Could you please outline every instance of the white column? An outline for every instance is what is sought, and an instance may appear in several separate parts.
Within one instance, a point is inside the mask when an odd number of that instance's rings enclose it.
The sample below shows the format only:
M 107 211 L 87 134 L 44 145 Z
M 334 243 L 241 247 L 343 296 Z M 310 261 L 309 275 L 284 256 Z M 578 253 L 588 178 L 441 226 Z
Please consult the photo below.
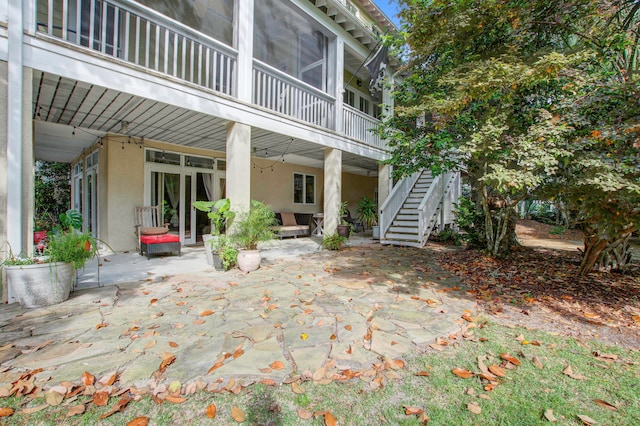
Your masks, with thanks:
M 240 101 L 252 102 L 253 46 L 254 18 L 254 0 L 236 0 L 236 11 L 235 46 L 238 51 L 237 72 L 237 96 Z M 277 29 L 272 30 L 277 31 Z
M 23 192 L 23 153 L 22 149 L 23 139 L 23 124 L 22 120 L 23 104 L 22 94 L 23 90 L 23 50 L 22 45 L 23 23 L 22 0 L 9 0 L 8 47 L 7 130 L 7 209 L 6 213 L 7 221 L 7 240 L 12 251 L 17 254 L 26 249 L 23 238 L 24 232 L 24 224 L 22 196 Z
M 237 212 L 248 212 L 250 205 L 251 163 L 251 127 L 247 125 L 235 122 L 230 122 L 227 126 L 226 163 L 226 176 L 227 196 L 231 202 L 232 209 Z
M 336 233 L 339 222 L 339 205 L 341 201 L 342 150 L 328 148 L 325 149 L 324 168 L 324 233 L 328 235 Z
M 23 68 L 23 75 L 22 106 L 22 136 L 23 140 L 22 147 L 22 210 L 23 222 L 22 227 L 23 248 L 28 254 L 33 254 L 33 226 L 35 202 L 35 178 L 34 124 L 32 118 L 32 109 L 33 93 L 32 86 L 33 72 L 31 68 Z
M 378 169 L 378 209 L 383 205 L 390 193 L 391 187 L 391 165 L 385 164 L 379 164 Z

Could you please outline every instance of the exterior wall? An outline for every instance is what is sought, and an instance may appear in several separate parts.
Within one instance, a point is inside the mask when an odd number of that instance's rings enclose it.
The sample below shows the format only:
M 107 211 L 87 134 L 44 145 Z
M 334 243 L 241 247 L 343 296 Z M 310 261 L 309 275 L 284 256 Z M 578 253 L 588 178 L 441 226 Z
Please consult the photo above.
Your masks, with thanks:
M 342 178 L 342 200 L 348 202 L 347 206 L 354 218 L 357 216 L 356 214 L 358 206 L 358 202 L 365 196 L 375 201 L 375 189 L 377 185 L 377 178 L 343 173 Z
M 252 160 L 256 167 L 251 169 L 251 198 L 266 202 L 275 212 L 288 211 L 300 213 L 315 213 L 323 211 L 323 194 L 324 178 L 322 169 L 280 162 L 272 160 L 268 160 L 253 158 Z M 293 204 L 293 181 L 294 173 L 301 173 L 315 175 L 316 179 L 315 198 L 315 204 Z M 270 167 L 273 163 L 273 173 Z M 260 173 L 260 167 L 264 168 Z
M 7 144 L 8 140 L 7 131 L 7 95 L 8 73 L 7 62 L 0 61 L 0 170 L 6 171 L 0 174 L 0 262 L 5 259 L 7 252 L 7 174 Z M 3 288 L 3 299 L 6 299 L 6 292 Z M 4 287 L 6 282 L 3 278 L 2 282 Z
M 115 250 L 129 250 L 136 247 L 136 242 L 134 222 L 134 207 L 143 204 L 144 172 L 144 150 L 135 145 L 122 144 L 118 137 L 108 136 L 100 154 L 100 174 L 105 174 L 106 184 L 101 185 L 100 202 L 106 197 L 106 204 L 100 205 L 101 222 L 106 220 L 105 226 L 100 228 L 101 238 L 105 241 Z M 102 168 L 105 162 L 106 167 Z

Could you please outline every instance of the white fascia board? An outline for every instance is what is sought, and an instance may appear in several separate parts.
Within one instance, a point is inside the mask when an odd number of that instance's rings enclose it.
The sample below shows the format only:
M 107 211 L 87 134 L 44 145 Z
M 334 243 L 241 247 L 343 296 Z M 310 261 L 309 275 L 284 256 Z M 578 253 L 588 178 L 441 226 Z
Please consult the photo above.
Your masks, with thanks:
M 130 94 L 233 121 L 292 137 L 301 139 L 378 160 L 388 159 L 388 154 L 383 150 L 354 141 L 336 132 L 319 128 L 303 123 L 295 121 L 230 97 L 209 93 L 181 82 L 172 80 L 143 69 L 138 70 L 131 66 L 126 66 L 115 60 L 106 59 L 88 52 L 84 52 L 72 45 L 67 46 L 60 42 L 51 42 L 38 37 L 25 37 L 24 65 L 31 68 L 108 88 L 113 88 Z
M 3 61 L 7 62 L 8 60 L 8 40 L 5 28 L 0 27 L 0 60 Z

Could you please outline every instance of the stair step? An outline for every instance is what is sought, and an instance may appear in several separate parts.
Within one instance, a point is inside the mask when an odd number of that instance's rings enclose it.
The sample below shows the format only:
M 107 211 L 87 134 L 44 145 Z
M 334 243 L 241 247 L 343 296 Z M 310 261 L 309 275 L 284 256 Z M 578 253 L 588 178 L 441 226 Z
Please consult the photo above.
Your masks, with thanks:
M 419 248 L 423 246 L 418 242 L 416 241 L 392 240 L 388 239 L 384 239 L 379 242 L 383 245 L 391 245 L 402 246 L 417 247 Z
M 398 219 L 407 219 L 407 216 L 411 216 L 417 218 L 418 216 L 418 212 L 414 209 L 410 209 L 402 208 L 396 217 Z
M 413 221 L 417 222 L 417 221 L 419 217 L 417 213 L 412 213 L 414 214 L 398 214 L 394 220 L 409 221 Z
M 390 233 L 388 232 L 385 237 L 385 239 L 389 240 L 404 241 L 412 241 L 417 242 L 418 240 L 418 236 L 416 235 L 412 237 L 405 234 Z
M 401 234 L 414 235 L 418 236 L 418 229 L 419 228 L 415 227 L 392 226 L 391 225 L 388 232 L 393 233 Z
M 391 227 L 412 227 L 417 228 L 418 224 L 418 220 L 399 220 L 397 219 L 392 222 Z

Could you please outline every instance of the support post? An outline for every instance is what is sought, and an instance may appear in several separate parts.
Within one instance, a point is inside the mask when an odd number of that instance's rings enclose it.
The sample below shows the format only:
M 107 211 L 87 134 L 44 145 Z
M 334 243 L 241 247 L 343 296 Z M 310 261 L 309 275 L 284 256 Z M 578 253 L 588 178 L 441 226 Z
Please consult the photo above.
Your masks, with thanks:
M 238 99 L 247 102 L 252 102 L 253 56 L 254 9 L 254 0 L 240 0 L 236 2 L 236 10 L 237 22 L 235 34 L 235 45 L 238 51 L 238 61 L 236 70 L 237 74 L 237 86 L 236 91 Z
M 250 207 L 251 165 L 251 127 L 247 125 L 235 122 L 230 122 L 227 126 L 227 138 L 226 151 L 227 169 L 226 174 L 227 196 L 231 202 L 232 209 L 237 212 L 248 212 Z
M 324 171 L 324 233 L 329 235 L 337 232 L 337 226 L 339 223 L 339 205 L 341 201 L 341 186 L 342 164 L 342 151 L 337 149 L 325 148 Z

